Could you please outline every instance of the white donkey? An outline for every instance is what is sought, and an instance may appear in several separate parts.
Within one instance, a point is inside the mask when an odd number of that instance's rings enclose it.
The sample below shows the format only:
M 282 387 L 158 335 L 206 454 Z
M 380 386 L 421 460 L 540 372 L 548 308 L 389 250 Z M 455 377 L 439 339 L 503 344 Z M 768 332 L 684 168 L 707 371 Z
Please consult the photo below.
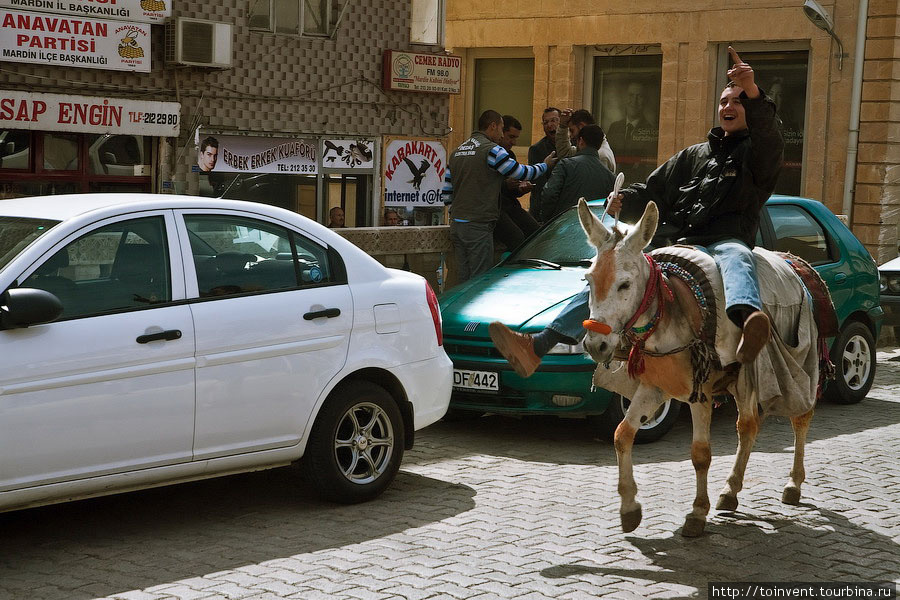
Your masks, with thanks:
M 590 286 L 590 320 L 586 321 L 585 349 L 598 364 L 594 383 L 632 399 L 624 419 L 615 430 L 614 443 L 618 463 L 621 525 L 624 532 L 634 531 L 642 520 L 642 509 L 637 500 L 631 453 L 636 431 L 670 397 L 689 404 L 693 423 L 692 462 L 696 472 L 696 497 L 681 532 L 689 538 L 703 534 L 710 505 L 706 481 L 711 460 L 709 436 L 713 396 L 728 391 L 735 397 L 738 412 L 737 429 L 739 441 L 735 463 L 717 504 L 719 510 L 736 510 L 748 459 L 761 421 L 757 405 L 761 403 L 766 413 L 790 416 L 795 436 L 795 453 L 789 481 L 783 491 L 783 503 L 798 504 L 804 478 L 804 447 L 819 382 L 819 353 L 814 317 L 801 281 L 781 256 L 774 263 L 783 263 L 785 271 L 774 275 L 787 283 L 774 294 L 763 294 L 764 307 L 773 320 L 773 337 L 754 363 L 741 366 L 733 359 L 741 332 L 726 316 L 721 301 L 716 309 L 715 341 L 707 346 L 706 369 L 699 369 L 698 311 L 702 309 L 684 283 L 662 273 L 651 256 L 643 252 L 656 231 L 659 217 L 656 205 L 652 201 L 631 233 L 606 228 L 581 199 L 578 208 L 580 222 L 597 253 L 586 276 Z M 722 298 L 722 283 L 711 257 L 692 248 L 678 247 L 673 250 L 706 258 L 712 289 Z M 776 257 L 772 252 L 756 249 L 761 287 L 771 282 L 771 274 L 782 269 L 776 264 L 760 269 L 760 254 Z M 790 336 L 778 336 L 779 320 L 788 329 L 795 328 Z M 610 362 L 625 360 L 629 368 L 609 369 Z M 792 306 L 778 300 L 793 296 Z M 788 399 L 787 408 L 772 409 Z M 775 297 L 774 307 L 765 301 Z

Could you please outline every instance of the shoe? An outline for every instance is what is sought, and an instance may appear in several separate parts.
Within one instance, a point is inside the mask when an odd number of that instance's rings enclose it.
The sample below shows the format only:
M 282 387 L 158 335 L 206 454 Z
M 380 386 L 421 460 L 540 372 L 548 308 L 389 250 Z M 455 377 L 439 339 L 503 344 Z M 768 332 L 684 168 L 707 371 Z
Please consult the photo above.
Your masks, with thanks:
M 533 345 L 533 339 L 531 335 L 518 333 L 513 331 L 503 324 L 495 321 L 489 324 L 489 334 L 498 351 L 504 356 L 520 377 L 527 378 L 536 370 L 542 360 L 534 353 Z
M 770 336 L 770 322 L 768 316 L 761 311 L 753 311 L 744 322 L 742 335 L 736 351 L 736 358 L 740 364 L 745 364 L 753 362 L 768 341 Z

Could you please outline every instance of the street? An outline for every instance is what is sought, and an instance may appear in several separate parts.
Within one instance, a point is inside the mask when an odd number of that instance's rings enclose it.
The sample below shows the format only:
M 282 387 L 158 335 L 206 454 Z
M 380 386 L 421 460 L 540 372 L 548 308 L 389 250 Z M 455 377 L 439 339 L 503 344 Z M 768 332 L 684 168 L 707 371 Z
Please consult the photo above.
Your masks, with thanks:
M 799 507 L 779 502 L 792 459 L 792 432 L 787 418 L 769 418 L 762 426 L 735 514 L 711 511 L 705 536 L 685 539 L 679 531 L 693 498 L 695 477 L 690 463 L 690 412 L 684 409 L 674 429 L 659 442 L 634 447 L 635 472 L 645 519 L 635 532 L 624 534 L 619 529 L 616 460 L 612 444 L 595 439 L 585 421 L 495 418 L 437 424 L 420 432 L 393 486 L 379 500 L 355 506 L 325 505 L 301 487 L 296 470 L 287 468 L 10 513 L 0 515 L 0 597 L 4 600 L 161 599 L 426 599 L 706 598 L 708 582 L 900 582 L 900 348 L 881 348 L 875 385 L 866 399 L 858 405 L 820 404 L 812 423 L 806 457 L 807 478 Z M 709 480 L 713 505 L 732 463 L 736 442 L 733 404 L 718 408 L 712 424 L 713 460 Z

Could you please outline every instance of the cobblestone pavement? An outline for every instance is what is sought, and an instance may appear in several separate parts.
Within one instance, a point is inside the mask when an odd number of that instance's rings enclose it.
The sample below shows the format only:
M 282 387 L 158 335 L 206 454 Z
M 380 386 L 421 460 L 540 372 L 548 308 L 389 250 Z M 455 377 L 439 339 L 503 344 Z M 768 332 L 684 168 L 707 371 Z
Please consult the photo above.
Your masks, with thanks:
M 627 535 L 619 531 L 615 457 L 611 443 L 594 439 L 585 421 L 488 417 L 474 421 L 436 424 L 420 433 L 415 450 L 409 453 L 394 486 L 380 500 L 351 507 L 324 505 L 298 486 L 294 470 L 282 469 L 0 515 L 0 598 L 17 600 L 114 598 L 135 600 L 228 598 L 266 599 L 451 599 L 706 598 L 709 581 L 900 581 L 900 348 L 880 350 L 876 384 L 866 400 L 854 406 L 820 405 L 810 431 L 803 502 L 797 507 L 779 503 L 791 464 L 792 436 L 788 420 L 771 418 L 764 425 L 749 466 L 738 513 L 713 513 L 704 537 L 684 539 L 679 530 L 692 501 L 694 477 L 689 455 L 690 423 L 685 410 L 674 430 L 659 442 L 635 448 L 635 471 L 645 518 L 637 530 Z M 735 447 L 734 408 L 720 407 L 713 422 L 713 463 L 709 482 L 714 501 L 730 468 Z

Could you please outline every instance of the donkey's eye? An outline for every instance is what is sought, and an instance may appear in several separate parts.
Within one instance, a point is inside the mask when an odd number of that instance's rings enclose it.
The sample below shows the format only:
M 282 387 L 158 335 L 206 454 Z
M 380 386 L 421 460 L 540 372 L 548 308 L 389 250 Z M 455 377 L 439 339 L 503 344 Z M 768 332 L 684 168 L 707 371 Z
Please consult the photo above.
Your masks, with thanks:
M 618 290 L 620 292 L 628 290 L 630 287 L 630 282 L 623 282 L 623 283 L 619 285 Z

